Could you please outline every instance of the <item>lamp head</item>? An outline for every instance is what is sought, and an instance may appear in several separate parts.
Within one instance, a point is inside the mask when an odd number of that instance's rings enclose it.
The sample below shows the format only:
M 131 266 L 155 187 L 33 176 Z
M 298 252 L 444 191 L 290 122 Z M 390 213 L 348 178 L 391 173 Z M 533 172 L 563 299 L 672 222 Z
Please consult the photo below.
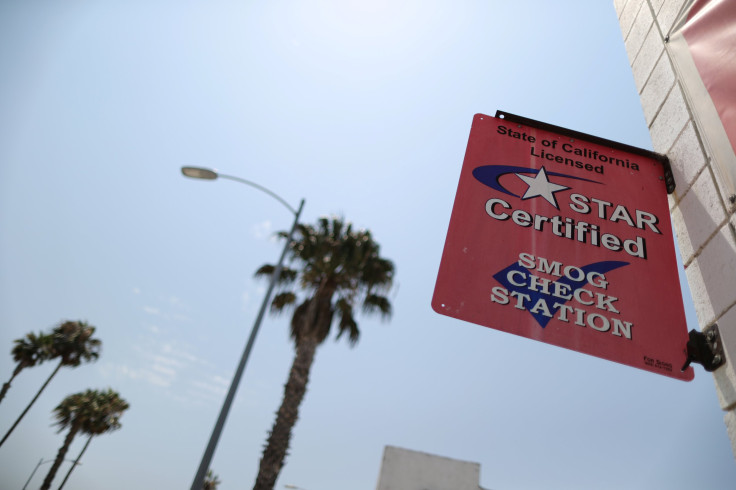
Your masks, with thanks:
M 217 179 L 218 175 L 215 171 L 209 169 L 198 167 L 190 167 L 186 166 L 181 168 L 182 175 L 192 178 L 208 180 L 213 180 Z

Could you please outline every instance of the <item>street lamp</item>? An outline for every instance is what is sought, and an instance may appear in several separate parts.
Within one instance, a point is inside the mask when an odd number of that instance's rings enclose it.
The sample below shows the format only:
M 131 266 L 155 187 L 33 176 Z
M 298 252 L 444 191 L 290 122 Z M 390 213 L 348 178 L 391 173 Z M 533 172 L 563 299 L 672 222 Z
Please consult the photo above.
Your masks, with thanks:
M 216 447 L 242 375 L 268 304 L 277 279 L 280 275 L 283 267 L 283 262 L 304 205 L 304 198 L 296 211 L 283 199 L 272 191 L 253 182 L 237 177 L 218 173 L 209 169 L 197 167 L 182 167 L 180 172 L 187 177 L 208 180 L 214 180 L 220 178 L 236 181 L 256 188 L 270 195 L 284 205 L 294 216 L 294 221 L 277 265 L 272 275 L 271 280 L 237 368 L 234 375 L 224 402 L 192 484 L 191 490 L 202 490 L 206 473 L 209 468 Z

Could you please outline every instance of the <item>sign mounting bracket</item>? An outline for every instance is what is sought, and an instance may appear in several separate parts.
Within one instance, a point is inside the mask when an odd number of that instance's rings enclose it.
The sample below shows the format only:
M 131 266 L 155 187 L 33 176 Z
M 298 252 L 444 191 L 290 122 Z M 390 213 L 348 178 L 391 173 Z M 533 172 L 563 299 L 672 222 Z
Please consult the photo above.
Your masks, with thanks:
M 664 172 L 664 177 L 667 193 L 672 194 L 676 186 L 670 163 L 668 157 L 663 154 L 613 141 L 592 135 L 564 128 L 539 121 L 498 110 L 497 109 L 495 117 L 511 122 L 548 131 L 567 136 L 574 139 L 578 139 L 605 146 L 638 155 L 657 160 L 662 164 Z
M 687 356 L 687 360 L 681 370 L 682 372 L 693 362 L 703 365 L 704 369 L 709 372 L 712 372 L 725 363 L 725 359 L 722 342 L 717 323 L 705 328 L 700 332 L 694 329 L 689 332 L 689 339 L 686 346 Z

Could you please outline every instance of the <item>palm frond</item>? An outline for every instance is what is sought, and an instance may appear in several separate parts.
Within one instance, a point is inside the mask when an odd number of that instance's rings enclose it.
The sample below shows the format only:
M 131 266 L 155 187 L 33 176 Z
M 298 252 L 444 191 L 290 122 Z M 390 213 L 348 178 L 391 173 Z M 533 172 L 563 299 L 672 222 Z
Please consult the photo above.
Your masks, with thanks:
M 286 309 L 294 305 L 296 301 L 296 296 L 294 292 L 290 291 L 286 291 L 278 294 L 272 299 L 270 310 L 274 313 L 281 313 Z
M 392 313 L 392 308 L 390 302 L 387 297 L 376 294 L 368 294 L 363 302 L 363 311 L 368 314 L 377 312 L 381 314 L 381 319 L 385 320 L 389 319 Z
M 287 266 L 282 266 L 282 270 L 280 274 L 280 277 L 276 284 L 280 286 L 291 284 L 295 281 L 299 272 Z M 254 274 L 255 277 L 263 277 L 265 276 L 270 278 L 275 273 L 275 266 L 270 264 L 263 264 Z
M 321 235 L 325 237 L 329 237 L 331 233 L 330 226 L 330 219 L 327 217 L 323 216 L 318 219 L 318 223 Z
M 343 334 L 347 333 L 349 345 L 352 347 L 357 343 L 360 333 L 356 322 L 353 316 L 353 309 L 350 301 L 345 298 L 340 298 L 335 305 L 340 316 L 340 321 L 338 327 L 338 333 L 335 340 L 339 340 Z
M 256 271 L 254 275 L 255 277 L 266 276 L 271 276 L 275 270 L 275 266 L 270 264 L 264 264 Z
M 376 257 L 376 258 L 367 263 L 366 264 L 363 270 L 362 279 L 367 286 L 369 290 L 377 289 L 383 291 L 388 291 L 392 285 L 395 269 L 393 262 L 386 259 Z

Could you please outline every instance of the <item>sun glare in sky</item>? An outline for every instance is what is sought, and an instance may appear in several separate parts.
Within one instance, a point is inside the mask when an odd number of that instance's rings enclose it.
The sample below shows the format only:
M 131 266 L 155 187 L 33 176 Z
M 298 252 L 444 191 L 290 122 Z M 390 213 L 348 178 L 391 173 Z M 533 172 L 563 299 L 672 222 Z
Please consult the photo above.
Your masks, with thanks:
M 399 4 L 385 0 L 370 2 L 355 0 L 350 0 L 326 7 L 323 2 L 314 3 L 307 2 L 284 9 L 278 13 L 279 18 L 285 22 L 284 27 L 290 30 L 292 45 L 312 49 L 321 55 L 346 61 L 393 60 L 404 58 L 408 52 L 417 51 L 424 45 L 431 41 L 435 26 L 439 25 L 442 9 L 427 9 L 425 5 L 417 1 L 403 2 Z M 459 14 L 457 10 L 448 15 L 455 16 Z M 308 39 L 312 46 L 305 46 Z

